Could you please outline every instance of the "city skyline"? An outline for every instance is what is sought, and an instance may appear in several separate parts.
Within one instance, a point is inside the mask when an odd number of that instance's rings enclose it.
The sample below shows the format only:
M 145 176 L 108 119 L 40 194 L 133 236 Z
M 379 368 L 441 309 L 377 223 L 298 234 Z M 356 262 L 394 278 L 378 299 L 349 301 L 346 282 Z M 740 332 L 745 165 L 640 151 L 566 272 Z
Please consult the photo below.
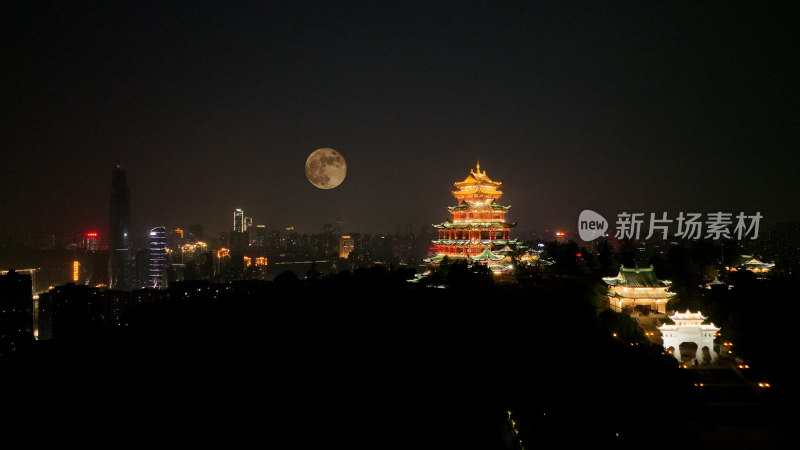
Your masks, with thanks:
M 761 212 L 764 225 L 800 220 L 793 194 L 797 189 L 798 93 L 794 90 L 797 5 L 668 4 L 641 2 L 626 5 L 433 3 L 350 5 L 310 2 L 276 7 L 246 3 L 237 6 L 193 3 L 105 5 L 12 5 L 3 20 L 8 63 L 2 72 L 4 156 L 9 169 L 0 180 L 0 230 L 108 230 L 108 169 L 118 163 L 127 170 L 132 228 L 141 234 L 155 226 L 203 224 L 209 233 L 230 230 L 230 212 L 238 207 L 269 229 L 290 225 L 309 234 L 325 223 L 344 220 L 347 231 L 390 232 L 398 224 L 436 224 L 452 199 L 444 187 L 477 163 L 504 180 L 511 219 L 523 230 L 572 229 L 584 208 L 612 218 L 619 212 Z M 347 179 L 335 189 L 318 190 L 304 176 L 304 162 L 310 153 L 325 146 L 338 150 L 347 161 Z
M 126 443 L 137 436 L 228 447 L 253 441 L 307 447 L 474 448 L 504 450 L 547 448 L 778 448 L 792 437 L 797 398 L 793 327 L 780 319 L 800 291 L 799 96 L 800 2 L 750 2 L 406 0 L 402 2 L 89 0 L 80 2 L 12 1 L 0 13 L 0 162 L 0 365 L 4 402 L 3 425 L 9 442 L 51 436 Z

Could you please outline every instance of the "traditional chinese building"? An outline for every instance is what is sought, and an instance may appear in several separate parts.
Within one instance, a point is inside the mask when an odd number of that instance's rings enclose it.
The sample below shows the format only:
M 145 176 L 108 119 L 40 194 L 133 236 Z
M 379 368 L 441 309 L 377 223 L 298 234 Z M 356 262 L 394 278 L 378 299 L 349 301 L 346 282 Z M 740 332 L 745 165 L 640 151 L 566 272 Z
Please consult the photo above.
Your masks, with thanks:
M 707 283 L 699 285 L 699 287 L 705 289 L 710 290 L 719 287 L 727 286 L 727 284 L 723 282 L 716 276 L 715 276 L 713 280 Z
M 677 294 L 668 290 L 672 283 L 666 280 L 660 280 L 656 277 L 653 267 L 645 268 L 627 268 L 621 266 L 618 275 L 614 277 L 604 277 L 603 279 L 609 286 L 607 297 L 612 309 L 619 312 L 626 308 L 644 307 L 662 313 L 666 313 L 666 303 Z
M 751 255 L 740 255 L 737 262 L 732 266 L 726 267 L 727 271 L 748 270 L 756 274 L 758 278 L 762 278 L 774 268 L 775 264 L 773 263 L 767 263 L 760 260 Z
M 680 344 L 692 343 L 697 346 L 695 359 L 699 362 L 711 363 L 717 360 L 718 356 L 714 349 L 714 340 L 720 329 L 713 324 L 702 324 L 707 318 L 699 312 L 693 313 L 688 310 L 684 313 L 676 313 L 670 317 L 674 324 L 664 324 L 658 328 L 662 335 L 664 348 L 681 362 Z
M 506 222 L 506 215 L 511 207 L 497 203 L 503 193 L 500 189 L 501 182 L 490 179 L 477 163 L 475 170 L 471 170 L 468 176 L 462 181 L 454 183 L 456 190 L 451 191 L 458 203 L 447 208 L 452 217 L 442 223 L 433 225 L 437 229 L 438 239 L 432 241 L 435 246 L 436 255 L 424 261 L 437 265 L 446 257 L 457 260 L 465 260 L 486 264 L 495 272 L 506 272 L 510 267 L 512 253 L 517 252 L 525 259 L 531 258 L 519 240 L 510 238 L 510 231 L 516 224 Z

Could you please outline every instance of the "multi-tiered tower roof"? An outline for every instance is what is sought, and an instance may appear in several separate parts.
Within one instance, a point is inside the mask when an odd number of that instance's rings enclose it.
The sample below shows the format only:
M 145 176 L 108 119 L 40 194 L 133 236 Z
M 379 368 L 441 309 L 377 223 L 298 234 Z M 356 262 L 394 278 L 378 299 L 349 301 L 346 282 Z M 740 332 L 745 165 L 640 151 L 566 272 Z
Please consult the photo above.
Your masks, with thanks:
M 510 254 L 521 248 L 518 240 L 510 238 L 510 231 L 516 224 L 506 222 L 506 215 L 511 207 L 497 203 L 503 193 L 500 189 L 501 182 L 490 179 L 477 163 L 475 170 L 471 170 L 469 175 L 462 181 L 453 183 L 457 189 L 451 192 L 459 203 L 447 208 L 453 217 L 442 223 L 434 225 L 438 233 L 438 239 L 433 241 L 437 254 L 426 261 L 437 264 L 446 257 L 454 259 L 466 259 L 487 264 L 495 271 L 505 271 L 510 263 Z
M 607 296 L 611 308 L 619 312 L 628 307 L 632 308 L 643 306 L 661 313 L 666 313 L 666 303 L 677 294 L 668 290 L 672 283 L 671 281 L 658 279 L 652 266 L 648 268 L 628 268 L 621 266 L 618 275 L 614 277 L 603 277 L 609 288 Z

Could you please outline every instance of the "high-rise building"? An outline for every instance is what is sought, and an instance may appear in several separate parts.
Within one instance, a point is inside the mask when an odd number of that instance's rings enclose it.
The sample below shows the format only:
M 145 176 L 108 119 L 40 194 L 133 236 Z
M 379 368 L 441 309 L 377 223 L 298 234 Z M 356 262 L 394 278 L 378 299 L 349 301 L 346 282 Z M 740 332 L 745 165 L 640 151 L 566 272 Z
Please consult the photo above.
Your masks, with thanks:
M 84 250 L 92 252 L 99 250 L 99 233 L 95 231 L 84 232 L 82 243 L 81 242 L 81 246 Z
M 21 274 L 30 276 L 31 280 L 31 295 L 34 296 L 36 291 L 36 271 L 40 269 L 32 268 L 28 268 L 26 269 L 18 269 L 0 270 L 0 275 L 5 275 L 12 271 L 18 273 L 16 274 Z
M 148 287 L 156 289 L 162 289 L 165 287 L 166 245 L 166 231 L 165 227 L 156 227 L 151 229 L 149 235 L 150 239 L 149 254 L 149 280 Z
M 344 235 L 340 237 L 339 244 L 339 258 L 344 258 L 344 259 L 348 258 L 349 254 L 354 250 L 354 239 L 349 235 Z
M 272 230 L 269 234 L 269 238 L 267 242 L 267 247 L 272 250 L 277 250 L 282 248 L 281 235 L 280 231 L 276 230 Z
M 176 249 L 181 247 L 185 242 L 184 236 L 185 236 L 184 230 L 180 228 L 175 228 L 167 233 L 167 247 L 171 249 Z
M 245 220 L 244 213 L 242 209 L 234 209 L 234 220 L 233 231 L 240 233 L 243 233 L 245 230 Z
M 55 339 L 68 339 L 88 335 L 100 329 L 104 323 L 111 323 L 113 319 L 113 297 L 105 294 L 101 289 L 71 283 L 55 287 L 48 292 L 39 294 L 39 307 L 38 324 L 40 340 Z
M 335 234 L 339 235 L 340 237 L 343 233 L 344 228 L 343 227 L 343 220 L 339 218 L 336 222 L 334 230 Z
M 253 224 L 253 217 L 244 217 L 244 228 L 243 239 L 246 247 L 251 247 L 254 245 L 256 230 Z
M 112 184 L 110 204 L 109 257 L 109 265 L 110 285 L 111 289 L 132 290 L 133 267 L 131 246 L 130 213 L 130 194 L 128 189 L 126 171 L 119 165 L 115 165 L 112 171 Z
M 255 226 L 254 236 L 252 240 L 255 247 L 265 247 L 267 243 L 267 234 L 266 225 L 260 224 Z
M 33 310 L 32 283 L 31 275 L 17 273 L 13 269 L 0 276 L 0 356 L 5 356 L 14 351 L 33 341 Z
M 249 241 L 247 234 L 249 233 L 242 232 L 233 231 L 229 232 L 227 241 L 230 248 L 239 252 L 244 251 L 248 247 Z
M 187 231 L 187 239 L 193 242 L 200 240 L 200 241 L 204 240 L 204 228 L 202 224 L 193 224 L 188 226 Z

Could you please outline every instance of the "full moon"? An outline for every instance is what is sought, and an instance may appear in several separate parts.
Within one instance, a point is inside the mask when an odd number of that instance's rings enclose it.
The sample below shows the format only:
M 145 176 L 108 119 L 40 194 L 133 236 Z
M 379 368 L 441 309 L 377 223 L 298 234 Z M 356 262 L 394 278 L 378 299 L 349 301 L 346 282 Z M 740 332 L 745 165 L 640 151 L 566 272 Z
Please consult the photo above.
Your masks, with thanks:
M 333 149 L 329 148 L 320 148 L 311 153 L 307 159 L 305 166 L 306 176 L 311 183 L 318 188 L 323 189 L 331 189 L 336 187 L 341 184 L 346 175 L 346 164 L 345 160 L 340 153 Z

